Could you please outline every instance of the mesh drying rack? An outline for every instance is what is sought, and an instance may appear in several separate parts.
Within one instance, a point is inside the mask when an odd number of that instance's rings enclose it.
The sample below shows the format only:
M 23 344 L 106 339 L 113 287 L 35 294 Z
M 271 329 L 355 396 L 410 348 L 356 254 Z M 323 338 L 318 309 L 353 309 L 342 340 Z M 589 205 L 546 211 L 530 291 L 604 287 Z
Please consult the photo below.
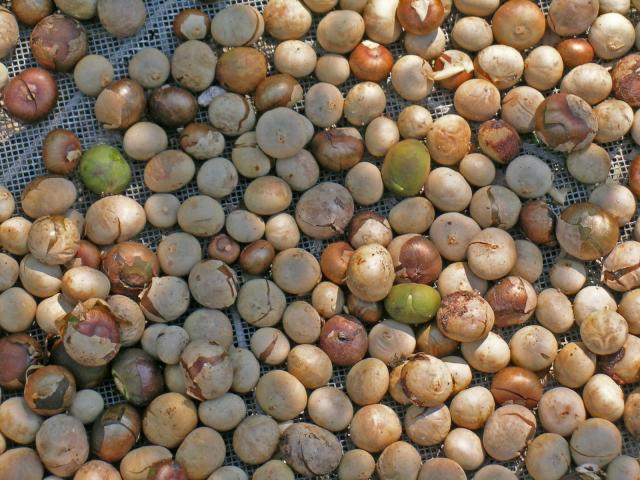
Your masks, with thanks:
M 18 200 L 25 185 L 34 178 L 45 173 L 41 155 L 41 146 L 46 133 L 55 128 L 66 128 L 76 132 L 85 148 L 101 141 L 122 148 L 122 133 L 102 129 L 95 120 L 93 111 L 94 99 L 84 96 L 76 89 L 71 75 L 58 73 L 59 100 L 56 108 L 46 121 L 26 127 L 13 121 L 0 109 L 0 185 L 5 185 Z M 209 2 L 186 0 L 145 0 L 148 16 L 145 27 L 133 38 L 117 40 L 110 36 L 96 20 L 85 22 L 90 42 L 90 52 L 106 56 L 113 63 L 116 79 L 126 77 L 129 58 L 142 47 L 155 47 L 170 56 L 177 45 L 172 26 L 174 16 L 184 8 L 195 7 L 204 10 L 211 16 L 229 4 L 247 3 L 262 10 L 268 0 L 230 0 Z M 523 153 L 533 154 L 545 160 L 555 173 L 554 186 L 567 192 L 565 204 L 559 205 L 551 202 L 556 214 L 566 205 L 587 200 L 592 189 L 576 182 L 567 172 L 563 158 L 540 146 L 532 135 L 523 136 Z M 623 183 L 627 182 L 629 161 L 636 155 L 636 145 L 628 138 L 604 146 L 612 158 L 610 177 Z M 29 28 L 22 28 L 19 44 L 12 56 L 4 61 L 12 75 L 35 64 L 28 45 Z M 421 104 L 428 108 L 434 119 L 453 111 L 452 93 L 436 87 L 431 95 Z M 134 175 L 130 186 L 125 193 L 142 204 L 152 194 L 143 184 L 143 162 L 132 162 Z M 233 321 L 236 346 L 247 347 L 254 328 L 242 321 L 234 310 L 225 311 Z M 542 247 L 545 271 L 535 286 L 538 292 L 549 286 L 547 271 L 561 252 L 556 247 Z M 387 97 L 386 115 L 395 119 L 401 110 L 410 103 L 397 96 L 389 84 L 384 84 Z M 221 202 L 227 214 L 241 204 L 243 192 L 248 182 L 242 178 L 235 191 Z M 148 228 L 139 235 L 139 240 L 154 249 L 161 238 L 173 231 Z M 111 380 L 107 380 L 98 390 L 109 406 L 123 401 Z M 619 421 L 618 426 L 623 433 L 623 453 L 640 457 L 640 442 L 633 439 Z M 74 178 L 79 193 L 76 208 L 84 213 L 96 197 L 84 189 L 80 181 Z M 250 474 L 255 468 L 244 464 L 235 456 L 231 447 L 231 434 L 225 434 L 227 453 L 225 465 L 238 465 Z M 303 236 L 299 246 L 319 256 L 325 243 Z M 384 215 L 398 202 L 397 198 L 387 195 L 372 209 Z M 505 464 L 522 479 L 529 479 L 522 458 Z M 256 46 L 272 60 L 275 43 L 265 36 Z M 335 368 L 331 385 L 344 387 L 347 369 Z M 440 447 L 419 448 L 423 460 L 444 455 Z M 194 181 L 175 194 L 182 200 L 197 193 L 197 187 Z M 560 345 L 580 339 L 576 328 L 557 337 Z M 492 377 L 475 371 L 472 385 L 489 386 Z M 335 181 L 343 184 L 344 174 L 322 172 L 320 181 Z M 315 14 L 313 25 L 305 40 L 321 52 L 315 41 L 315 31 L 319 16 Z M 442 26 L 449 46 L 448 34 L 457 16 L 455 9 Z M 252 393 L 245 398 L 249 414 L 260 412 Z M 396 404 L 387 396 L 383 402 L 391 406 L 403 420 L 406 407 Z M 337 435 L 346 449 L 354 448 L 346 431 Z M 631 239 L 635 219 L 622 230 L 622 239 Z M 401 41 L 389 47 L 396 58 L 404 53 Z M 590 267 L 590 283 L 598 283 L 597 264 Z M 502 329 L 499 333 L 508 341 L 518 327 Z M 44 343 L 44 333 L 35 327 L 29 333 Z M 351 79 L 340 87 L 344 95 L 356 82 Z M 233 139 L 227 139 L 224 156 L 229 158 Z M 170 135 L 170 149 L 178 146 L 176 133 Z M 537 0 L 545 13 L 550 0 Z M 207 121 L 205 108 L 200 110 L 198 121 Z M 550 377 L 545 390 L 558 385 Z M 313 83 L 308 79 L 301 82 L 305 90 Z M 634 25 L 640 16 L 634 10 L 632 20 Z M 378 163 L 379 159 L 365 157 L 366 161 Z M 243 281 L 241 270 L 237 269 L 239 280 Z M 10 7 L 11 2 L 3 1 L 1 5 Z M 294 193 L 294 205 L 300 196 Z M 262 366 L 263 372 L 274 367 Z M 302 110 L 304 105 L 300 104 L 295 109 Z M 626 386 L 625 394 L 633 387 Z

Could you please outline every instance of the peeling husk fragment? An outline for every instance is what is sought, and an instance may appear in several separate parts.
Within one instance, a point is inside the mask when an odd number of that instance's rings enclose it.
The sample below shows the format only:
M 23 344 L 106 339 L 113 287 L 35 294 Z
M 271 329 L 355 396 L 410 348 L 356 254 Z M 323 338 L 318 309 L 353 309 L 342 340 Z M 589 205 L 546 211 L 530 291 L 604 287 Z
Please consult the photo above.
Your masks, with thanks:
M 230 389 L 233 381 L 233 367 L 229 356 L 225 349 L 214 342 L 202 340 L 196 340 L 187 345 L 180 358 L 180 365 L 185 374 L 187 381 L 187 395 L 200 400 L 207 400 L 219 397 Z
M 604 283 L 613 290 L 621 292 L 625 292 L 640 286 L 640 242 L 632 241 L 628 241 L 617 245 L 606 258 L 603 263 L 603 270 L 602 275 Z
M 576 95 L 560 93 L 549 97 L 536 109 L 535 122 L 535 128 L 536 134 L 548 147 L 559 152 L 570 152 L 585 149 L 591 144 L 598 130 L 598 125 L 596 117 L 588 103 Z
M 606 255 L 614 249 L 619 237 L 619 228 L 617 222 L 612 215 L 599 207 L 590 203 L 581 203 L 572 205 L 563 211 L 558 220 L 556 228 L 556 237 L 561 246 L 568 254 L 581 260 L 594 260 Z
M 497 282 L 487 293 L 486 299 L 491 306 L 495 314 L 495 325 L 501 328 L 508 326 L 524 324 L 529 320 L 535 311 L 537 304 L 537 295 L 531 284 L 523 278 L 516 276 L 511 276 Z
M 100 299 L 94 298 L 78 304 L 70 313 L 58 320 L 57 324 L 67 352 L 72 359 L 85 366 L 94 367 L 108 364 L 116 356 L 120 348 L 120 335 L 118 326 L 119 320 L 106 302 Z

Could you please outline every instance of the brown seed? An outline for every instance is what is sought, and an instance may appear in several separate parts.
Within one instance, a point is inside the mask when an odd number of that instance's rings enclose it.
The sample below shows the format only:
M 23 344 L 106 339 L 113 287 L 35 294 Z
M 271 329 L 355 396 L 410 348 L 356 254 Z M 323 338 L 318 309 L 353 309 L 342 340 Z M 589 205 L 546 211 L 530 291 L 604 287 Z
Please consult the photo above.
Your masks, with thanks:
M 491 385 L 491 392 L 497 403 L 501 405 L 511 403 L 522 405 L 530 409 L 536 407 L 543 393 L 543 387 L 539 378 L 534 372 L 518 367 L 507 367 L 496 374 L 493 379 Z
M 393 66 L 394 60 L 390 51 L 384 46 L 374 42 L 366 40 L 359 44 L 352 52 L 349 58 L 349 64 L 354 76 L 362 81 L 380 82 L 387 78 Z
M 388 249 L 393 261 L 396 274 L 395 283 L 411 283 L 432 284 L 438 277 L 442 269 L 442 259 L 435 245 L 425 237 L 417 234 L 406 234 L 395 238 L 389 245 Z
M 496 43 L 505 44 L 520 50 L 524 50 L 533 46 L 541 40 L 544 34 L 546 25 L 544 14 L 537 4 L 528 0 L 509 0 L 496 10 L 492 18 L 492 28 Z
M 550 148 L 559 152 L 571 152 L 586 148 L 593 140 L 598 128 L 597 119 L 589 104 L 576 95 L 561 93 L 550 96 L 538 106 L 535 116 L 535 133 Z M 637 104 L 640 105 L 640 98 Z
M 323 326 L 320 335 L 319 345 L 329 357 L 333 364 L 340 366 L 349 366 L 353 365 L 359 361 L 365 356 L 368 346 L 368 340 L 367 333 L 361 322 L 351 315 L 337 315 L 329 319 Z
M 194 40 L 202 40 L 207 37 L 210 27 L 211 20 L 205 12 L 194 8 L 189 8 L 182 11 L 175 16 L 173 23 L 173 30 L 180 41 Z
M 592 62 L 594 57 L 594 50 L 589 41 L 583 38 L 570 38 L 562 41 L 555 46 L 562 58 L 564 65 L 570 68 Z
M 629 187 L 636 197 L 640 197 L 640 154 L 631 161 L 629 168 Z
M 624 57 L 618 61 L 611 72 L 613 87 L 613 92 L 616 98 L 624 101 L 632 107 L 640 107 L 640 77 L 637 73 L 640 68 L 640 54 L 631 54 Z
M 445 14 L 444 6 L 440 0 L 400 0 L 398 5 L 396 14 L 399 21 L 403 28 L 408 32 L 417 35 L 426 35 L 435 30 L 442 24 Z
M 600 357 L 599 362 L 600 369 L 620 385 L 638 383 L 640 380 L 640 338 L 633 335 L 628 335 L 624 345 L 619 351 L 611 355 Z
M 65 368 L 55 365 L 48 365 L 48 366 L 36 368 L 27 375 L 24 392 L 24 397 L 31 410 L 40 415 L 46 416 L 50 416 L 58 414 L 70 408 L 76 393 L 76 384 L 73 375 Z
M 165 86 L 154 89 L 149 98 L 149 113 L 152 118 L 161 125 L 168 128 L 176 128 L 187 124 L 193 121 L 198 110 L 198 105 L 194 96 L 186 90 L 178 87 L 170 86 Z
M 158 277 L 160 266 L 155 253 L 141 243 L 129 241 L 120 243 L 111 248 L 104 254 L 102 262 L 102 270 L 108 277 L 111 283 L 111 293 L 137 297 L 151 281 L 152 277 Z
M 328 245 L 323 252 L 320 259 L 320 265 L 322 272 L 329 280 L 338 285 L 343 285 L 345 281 L 347 267 L 350 259 L 354 251 L 353 247 L 347 242 L 335 242 Z
M 172 460 L 166 459 L 167 460 L 162 460 L 153 464 L 149 472 L 148 480 L 188 480 L 187 473 L 183 466 Z
M 51 172 L 57 174 L 65 175 L 74 171 L 78 164 L 82 155 L 82 147 L 79 139 L 73 132 L 63 129 L 55 129 L 48 133 L 43 144 L 43 160 L 46 168 Z
M 328 431 L 313 424 L 301 423 L 296 423 L 284 431 L 280 440 L 280 450 L 285 461 L 297 472 L 305 476 L 312 476 L 317 477 L 326 475 L 332 472 L 338 467 L 342 454 L 342 446 L 336 437 Z
M 83 266 L 87 266 L 95 269 L 99 269 L 101 264 L 101 253 L 97 247 L 94 244 L 87 240 L 79 240 L 78 249 L 74 258 L 64 266 L 71 268 Z
M 53 110 L 57 102 L 58 93 L 56 80 L 46 71 L 38 67 L 25 70 L 11 79 L 4 88 L 4 106 L 8 113 L 17 119 L 27 123 L 32 123 L 43 119 Z
M 440 86 L 448 90 L 454 91 L 464 82 L 473 78 L 473 71 L 474 67 L 473 62 L 467 54 L 461 51 L 455 50 L 450 50 L 444 52 L 434 60 L 433 68 L 434 72 L 441 72 L 434 75 Z
M 21 390 L 24 386 L 26 379 L 26 372 L 30 367 L 39 363 L 42 357 L 42 349 L 36 339 L 26 334 L 17 333 L 8 335 L 0 338 L 0 363 L 3 367 L 0 371 L 0 387 L 7 390 Z
M 133 447 L 140 435 L 141 427 L 141 421 L 138 412 L 131 406 L 127 404 L 122 404 L 109 407 L 94 424 L 91 437 L 91 446 L 92 452 L 104 461 L 112 462 L 116 462 L 123 458 Z
M 125 398 L 129 402 L 135 406 L 144 406 L 150 402 L 164 391 L 164 379 L 158 362 L 150 355 L 143 350 L 138 348 L 129 348 L 120 353 L 116 358 L 112 364 L 111 371 L 117 389 Z
M 88 44 L 86 30 L 77 20 L 67 15 L 55 14 L 43 18 L 34 28 L 31 34 L 30 47 L 33 55 L 37 63 L 45 68 L 63 72 L 69 72 L 81 58 L 87 54 Z
M 560 216 L 556 229 L 556 236 L 561 247 L 570 255 L 581 260 L 593 260 L 606 255 L 614 248 L 619 238 L 619 230 L 618 223 L 612 215 L 598 206 L 586 202 L 572 205 L 565 209 Z
M 503 164 L 507 164 L 517 156 L 521 149 L 522 142 L 518 133 L 511 125 L 502 120 L 496 119 L 492 119 L 481 124 L 478 130 L 478 143 L 481 151 L 498 163 Z
M 97 298 L 93 298 L 77 305 L 73 310 L 57 322 L 62 335 L 66 351 L 70 357 L 80 364 L 89 367 L 101 366 L 109 363 L 117 354 L 120 348 L 120 332 L 118 324 L 119 320 L 106 302 Z
M 237 47 L 223 53 L 218 60 L 216 67 L 216 77 L 221 86 L 230 91 L 240 94 L 248 94 L 253 92 L 262 81 L 266 78 L 268 65 L 265 57 L 259 50 L 249 47 Z
M 332 171 L 337 171 L 348 170 L 362 160 L 364 153 L 365 146 L 363 141 L 357 130 L 350 128 L 335 128 L 333 129 L 320 131 L 314 137 L 311 143 L 311 150 L 314 156 L 320 165 L 325 168 Z
M 494 286 L 490 288 L 486 295 L 486 299 L 493 310 L 495 314 L 495 325 L 500 328 L 515 325 L 520 325 L 525 323 L 533 316 L 537 303 L 537 297 L 532 285 L 523 278 L 515 276 L 509 276 L 497 282 Z
M 251 275 L 258 275 L 263 273 L 270 267 L 275 255 L 275 250 L 272 244 L 265 240 L 260 239 L 246 246 L 242 251 L 239 260 L 242 270 Z
M 217 157 L 223 152 L 225 143 L 223 135 L 211 126 L 204 123 L 191 123 L 184 128 L 180 133 L 180 147 L 188 154 L 197 160 L 206 160 Z
M 146 103 L 146 99 L 144 90 L 140 84 L 134 80 L 126 78 L 112 82 L 99 95 L 95 104 L 95 112 L 96 118 L 105 128 L 114 129 L 126 129 L 141 119 L 145 111 Z
M 257 86 L 254 93 L 254 100 L 257 111 L 264 111 L 279 107 L 291 107 L 303 98 L 303 91 L 298 81 L 292 76 L 288 74 L 271 75 L 261 81 Z
M 212 238 L 208 246 L 207 252 L 210 258 L 219 260 L 229 264 L 234 263 L 238 258 L 240 254 L 240 247 L 237 242 L 225 234 L 219 234 Z
M 531 201 L 524 205 L 520 213 L 520 226 L 524 234 L 534 243 L 539 245 L 552 246 L 556 244 L 555 231 L 555 217 L 548 204 L 543 201 Z
M 12 11 L 18 20 L 26 25 L 33 26 L 48 15 L 52 13 L 54 8 L 54 4 L 52 0 L 14 0 L 11 7 Z

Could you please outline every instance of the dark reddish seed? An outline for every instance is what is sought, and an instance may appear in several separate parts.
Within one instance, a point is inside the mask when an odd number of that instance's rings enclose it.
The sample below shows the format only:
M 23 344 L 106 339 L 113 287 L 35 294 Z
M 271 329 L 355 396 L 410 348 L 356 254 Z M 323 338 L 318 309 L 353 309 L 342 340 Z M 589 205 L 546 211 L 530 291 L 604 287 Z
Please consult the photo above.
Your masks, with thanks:
M 53 110 L 57 102 L 58 93 L 56 81 L 53 76 L 43 69 L 35 67 L 27 69 L 16 76 L 9 81 L 4 90 L 4 107 L 11 116 L 26 123 L 32 123 L 43 119 Z
M 589 41 L 583 38 L 571 38 L 561 41 L 556 47 L 556 48 L 560 54 L 565 65 L 570 68 L 573 68 L 580 65 L 592 62 L 594 57 L 594 50 Z
M 46 168 L 51 172 L 57 174 L 64 175 L 72 173 L 76 168 L 82 155 L 82 147 L 79 139 L 73 132 L 63 129 L 55 129 L 48 133 L 43 144 L 43 160 Z

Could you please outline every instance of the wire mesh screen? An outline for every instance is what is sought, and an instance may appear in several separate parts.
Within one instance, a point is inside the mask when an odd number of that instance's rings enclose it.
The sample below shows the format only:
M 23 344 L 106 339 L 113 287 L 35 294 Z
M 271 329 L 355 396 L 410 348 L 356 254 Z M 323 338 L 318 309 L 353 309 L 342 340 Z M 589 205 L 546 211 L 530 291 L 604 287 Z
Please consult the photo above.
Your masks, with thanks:
M 76 89 L 71 75 L 58 74 L 59 100 L 57 107 L 47 120 L 32 126 L 23 126 L 13 121 L 0 110 L 0 185 L 5 185 L 19 201 L 20 193 L 28 182 L 45 172 L 41 156 L 42 141 L 47 133 L 54 128 L 66 128 L 76 132 L 86 149 L 95 143 L 106 143 L 122 148 L 122 132 L 104 130 L 96 122 L 93 109 L 95 100 L 83 95 Z M 248 3 L 262 10 L 267 0 L 232 0 L 207 3 L 184 0 L 150 0 L 145 2 L 149 15 L 145 26 L 133 39 L 115 40 L 95 20 L 85 24 L 90 38 L 90 53 L 105 55 L 113 64 L 116 79 L 127 76 L 128 61 L 135 52 L 144 47 L 156 47 L 170 57 L 177 45 L 172 25 L 175 15 L 184 8 L 195 7 L 204 10 L 211 16 L 229 4 Z M 566 205 L 587 200 L 591 189 L 577 183 L 567 172 L 563 158 L 540 146 L 533 135 L 523 137 L 523 153 L 533 154 L 545 160 L 555 173 L 555 187 L 567 192 L 565 205 L 559 205 L 548 199 L 557 214 Z M 612 159 L 610 177 L 626 184 L 629 162 L 635 154 L 635 145 L 628 139 L 605 145 Z M 12 75 L 35 64 L 28 45 L 29 29 L 22 28 L 20 44 L 11 58 L 4 60 Z M 437 118 L 453 111 L 452 93 L 437 87 L 422 104 Z M 143 175 L 144 162 L 133 162 L 133 180 L 125 194 L 143 204 L 152 193 L 144 186 Z M 236 345 L 246 348 L 255 329 L 242 321 L 234 309 L 226 312 L 233 319 Z M 535 286 L 538 292 L 549 286 L 547 271 L 561 252 L 555 247 L 542 247 L 545 271 Z M 384 84 L 387 97 L 386 115 L 395 119 L 408 102 L 397 96 L 389 84 Z M 221 202 L 227 214 L 242 204 L 243 193 L 249 181 L 241 179 L 235 191 Z M 138 238 L 154 250 L 161 237 L 173 231 L 148 228 Z M 83 212 L 98 198 L 84 189 L 80 181 L 75 179 L 79 194 L 75 208 Z M 98 388 L 108 405 L 124 401 L 109 379 Z M 638 457 L 640 453 L 640 443 L 629 436 L 620 422 L 618 426 L 623 433 L 623 452 Z M 231 434 L 225 434 L 227 449 L 226 465 L 238 465 L 250 474 L 255 468 L 241 463 L 234 454 L 231 445 Z M 299 246 L 319 256 L 325 243 L 303 236 Z M 372 208 L 385 216 L 398 200 L 388 194 Z M 271 68 L 275 42 L 265 36 L 257 46 L 269 57 Z M 335 368 L 331 384 L 343 389 L 348 369 Z M 528 478 L 523 459 L 504 464 L 522 478 Z M 199 193 L 195 180 L 175 194 L 182 200 Z M 443 455 L 440 447 L 419 448 L 424 460 Z M 471 385 L 489 386 L 492 376 L 476 372 Z M 576 328 L 558 337 L 559 345 L 580 339 Z M 323 172 L 319 181 L 344 182 L 344 174 Z M 314 39 L 316 26 L 319 18 L 316 14 L 311 30 L 305 40 L 322 53 Z M 252 394 L 246 394 L 245 399 L 249 414 L 260 411 Z M 396 404 L 387 396 L 384 401 L 403 419 L 406 407 Z M 457 15 L 454 10 L 442 26 L 448 41 L 448 35 Z M 354 448 L 346 431 L 338 435 L 346 450 Z M 390 48 L 396 58 L 404 53 L 401 40 Z M 508 341 L 518 327 L 511 327 L 498 332 Z M 624 227 L 622 239 L 631 239 L 633 222 Z M 598 283 L 598 270 L 595 264 L 591 268 L 590 283 Z M 356 82 L 351 79 L 340 87 L 344 95 Z M 170 148 L 178 147 L 177 131 L 170 135 Z M 35 327 L 30 333 L 44 343 L 44 334 Z M 228 137 L 224 156 L 230 159 L 232 140 Z M 558 386 L 550 375 L 544 389 Z M 306 91 L 312 84 L 314 79 L 306 79 L 301 82 Z M 201 109 L 197 120 L 207 122 L 205 109 Z M 291 213 L 299 195 L 294 194 Z M 539 3 L 546 12 L 547 0 Z M 369 158 L 365 161 L 378 163 L 380 159 Z M 242 283 L 244 277 L 238 268 L 237 273 Z M 274 367 L 262 366 L 264 372 Z M 304 105 L 298 104 L 297 109 L 302 110 Z M 519 232 L 512 232 L 517 239 Z M 2 2 L 7 7 L 11 2 Z

